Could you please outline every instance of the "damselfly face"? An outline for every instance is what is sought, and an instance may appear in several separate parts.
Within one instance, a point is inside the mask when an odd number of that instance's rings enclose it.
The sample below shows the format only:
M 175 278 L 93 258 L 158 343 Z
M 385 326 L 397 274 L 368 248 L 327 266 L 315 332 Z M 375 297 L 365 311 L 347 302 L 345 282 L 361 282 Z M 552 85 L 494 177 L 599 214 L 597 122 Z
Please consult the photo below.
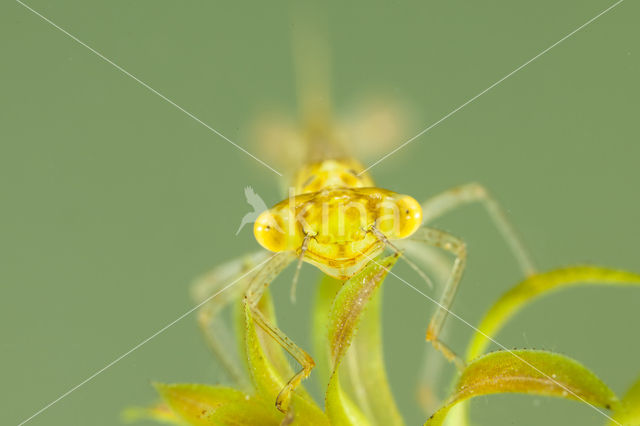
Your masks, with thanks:
M 364 183 L 373 184 L 369 178 L 361 179 L 353 168 L 353 162 L 342 162 L 335 159 L 311 165 L 310 169 L 323 172 L 305 179 L 310 182 L 297 188 L 319 188 L 315 191 L 295 194 L 260 215 L 254 226 L 255 239 L 264 247 L 272 252 L 295 251 L 305 261 L 314 265 L 327 274 L 341 280 L 345 280 L 357 273 L 374 257 L 383 251 L 387 240 L 406 238 L 415 232 L 422 223 L 422 210 L 415 198 L 371 186 L 363 187 Z M 320 182 L 330 183 L 323 187 Z M 352 186 L 345 182 L 353 182 Z

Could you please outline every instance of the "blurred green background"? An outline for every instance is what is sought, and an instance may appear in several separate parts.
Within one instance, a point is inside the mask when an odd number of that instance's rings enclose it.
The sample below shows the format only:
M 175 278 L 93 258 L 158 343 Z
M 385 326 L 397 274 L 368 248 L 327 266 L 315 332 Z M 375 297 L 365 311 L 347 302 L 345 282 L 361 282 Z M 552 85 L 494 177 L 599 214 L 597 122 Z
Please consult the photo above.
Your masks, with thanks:
M 248 211 L 242 189 L 249 184 L 271 204 L 279 201 L 279 185 L 274 174 L 18 4 L 9 0 L 0 5 L 1 92 L 0 195 L 0 330 L 1 424 L 17 424 L 192 307 L 187 284 L 203 270 L 257 248 L 248 227 L 235 237 L 240 218 Z M 628 0 L 372 170 L 379 185 L 423 199 L 451 186 L 471 181 L 483 182 L 503 204 L 542 268 L 587 262 L 640 271 L 639 131 L 640 67 L 640 3 Z M 408 133 L 417 133 L 613 3 L 609 1 L 499 1 L 481 2 L 331 2 L 320 8 L 328 25 L 333 56 L 334 99 L 337 111 L 379 88 L 409 102 L 415 119 Z M 273 105 L 295 112 L 295 92 L 290 38 L 292 19 L 288 2 L 55 1 L 32 0 L 29 5 L 249 150 L 246 128 L 255 114 Z M 548 349 L 571 355 L 593 370 L 619 394 L 640 374 L 640 291 L 636 289 L 575 288 L 539 301 L 522 312 L 497 338 L 507 347 Z M 114 425 L 123 407 L 148 403 L 156 397 L 150 381 L 216 383 L 219 374 L 190 315 L 31 421 L 33 425 Z M 475 324 L 494 299 L 520 278 L 516 264 L 480 206 L 469 206 L 437 223 L 469 241 L 471 261 L 453 311 Z M 387 281 L 384 299 L 385 354 L 394 391 L 408 424 L 421 424 L 425 418 L 415 402 L 416 379 L 425 355 L 424 330 L 433 305 L 392 277 Z M 474 400 L 473 414 L 478 425 L 603 424 L 605 419 L 589 407 L 563 400 L 517 396 L 491 397 Z M 281 327 L 306 349 L 315 270 L 305 266 L 296 306 L 288 301 L 290 271 L 273 286 Z M 448 341 L 460 352 L 472 331 L 452 318 Z M 401 265 L 397 273 L 418 280 Z

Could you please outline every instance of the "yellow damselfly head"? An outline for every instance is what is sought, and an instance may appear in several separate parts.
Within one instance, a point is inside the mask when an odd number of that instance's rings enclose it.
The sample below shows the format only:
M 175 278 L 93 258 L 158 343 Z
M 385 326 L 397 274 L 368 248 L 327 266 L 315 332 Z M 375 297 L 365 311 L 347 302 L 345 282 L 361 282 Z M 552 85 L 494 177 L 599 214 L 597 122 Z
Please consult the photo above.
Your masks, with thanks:
M 255 237 L 259 244 L 272 252 L 291 251 L 297 253 L 303 260 L 316 266 L 329 275 L 339 279 L 349 278 L 359 271 L 374 257 L 382 252 L 392 241 L 409 237 L 420 227 L 422 220 L 422 210 L 420 205 L 413 197 L 374 187 L 328 187 L 315 192 L 292 195 L 260 215 L 254 226 Z

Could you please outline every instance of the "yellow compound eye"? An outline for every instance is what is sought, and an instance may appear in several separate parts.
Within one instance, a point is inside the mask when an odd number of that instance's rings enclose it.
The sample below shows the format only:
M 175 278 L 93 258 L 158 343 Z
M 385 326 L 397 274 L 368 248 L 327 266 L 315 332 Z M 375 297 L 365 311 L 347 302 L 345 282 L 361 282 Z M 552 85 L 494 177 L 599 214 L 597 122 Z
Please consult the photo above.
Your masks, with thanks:
M 254 235 L 258 243 L 266 249 L 273 252 L 279 252 L 287 249 L 287 236 L 284 231 L 282 220 L 277 220 L 280 218 L 268 210 L 259 215 L 259 216 L 254 224 Z
M 416 231 L 422 224 L 422 209 L 419 203 L 413 198 L 409 196 L 396 194 L 388 198 L 379 205 L 377 214 L 376 225 L 377 230 L 386 236 L 391 239 L 400 239 L 408 237 Z
M 287 215 L 283 216 L 279 211 L 268 210 L 259 215 L 254 225 L 254 235 L 258 243 L 266 249 L 273 252 L 279 252 L 289 250 L 297 250 L 303 245 L 304 236 L 298 223 L 291 231 L 289 224 L 289 219 Z
M 409 196 L 404 196 L 397 200 L 396 204 L 399 211 L 399 222 L 397 225 L 397 234 L 394 238 L 405 238 L 413 234 L 422 224 L 422 209 L 419 203 L 413 198 Z

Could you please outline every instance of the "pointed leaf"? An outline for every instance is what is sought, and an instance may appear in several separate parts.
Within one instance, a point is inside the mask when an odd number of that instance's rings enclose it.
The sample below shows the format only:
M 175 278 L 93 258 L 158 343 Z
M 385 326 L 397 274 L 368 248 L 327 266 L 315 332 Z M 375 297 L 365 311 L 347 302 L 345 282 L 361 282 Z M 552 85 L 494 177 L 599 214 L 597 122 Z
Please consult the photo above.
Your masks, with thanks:
M 312 330 L 314 357 L 316 364 L 314 371 L 316 379 L 319 383 L 319 388 L 326 391 L 331 373 L 331 369 L 329 363 L 328 332 L 330 311 L 335 297 L 342 286 L 343 282 L 326 275 L 318 283 L 314 306 Z
M 250 399 L 242 402 L 222 406 L 210 417 L 208 425 L 213 426 L 245 426 L 249 425 L 272 426 L 279 426 L 285 423 L 283 421 L 284 416 L 264 400 Z M 288 424 L 295 425 L 295 422 Z
M 627 426 L 640 426 L 640 379 L 638 379 L 632 387 L 631 387 L 623 398 L 620 406 L 614 413 L 613 417 L 615 421 L 610 422 L 610 426 L 619 426 L 619 424 Z
M 255 328 L 256 332 L 258 336 L 261 347 L 267 357 L 268 362 L 272 365 L 275 372 L 282 381 L 293 376 L 294 372 L 290 364 L 282 347 L 270 336 L 260 328 Z M 258 307 L 264 316 L 275 326 L 277 325 L 275 310 L 270 292 L 266 290 L 260 300 Z M 242 343 L 242 353 L 246 353 L 245 328 L 246 319 L 244 310 L 245 308 L 244 300 L 240 300 L 241 309 L 242 311 L 240 321 L 241 321 L 239 334 L 239 339 Z M 298 393 L 303 394 L 306 398 L 312 400 L 302 387 L 298 389 Z
M 367 416 L 372 419 L 374 424 L 386 426 L 397 426 L 405 424 L 397 408 L 389 386 L 383 357 L 382 344 L 382 334 L 380 316 L 382 296 L 382 292 L 378 291 L 371 298 L 359 324 L 357 332 L 341 365 L 341 373 L 344 379 L 345 390 L 354 396 L 354 400 Z
M 211 423 L 209 419 L 221 406 L 229 404 L 244 402 L 248 396 L 241 392 L 234 389 L 223 387 L 194 384 L 155 384 L 156 388 L 162 397 L 174 413 L 187 424 L 194 425 L 210 425 Z
M 489 342 L 488 336 L 492 338 L 517 311 L 537 297 L 549 292 L 572 286 L 584 284 L 629 285 L 640 285 L 640 275 L 631 272 L 594 266 L 576 266 L 553 270 L 531 276 L 507 292 L 491 307 L 478 327 L 481 333 L 475 333 L 467 352 L 467 360 L 472 360 L 484 352 Z
M 330 314 L 329 335 L 331 365 L 335 368 L 349 347 L 354 336 L 362 315 L 374 293 L 379 287 L 386 276 L 388 271 L 397 261 L 398 255 L 394 254 L 385 258 L 379 258 L 369 263 L 365 269 L 344 283 L 334 300 Z
M 380 349 L 378 325 L 362 323 L 365 311 L 369 307 L 377 290 L 385 279 L 388 271 L 395 263 L 398 256 L 394 254 L 371 262 L 364 270 L 343 284 L 335 298 L 330 312 L 328 333 L 329 337 L 329 362 L 333 370 L 327 390 L 325 402 L 327 413 L 332 423 L 338 425 L 366 425 L 391 418 L 392 424 L 402 423 L 387 385 L 381 354 L 376 354 Z M 375 365 L 360 365 L 365 369 L 359 372 L 351 370 L 359 379 L 351 380 L 351 387 L 359 403 L 359 407 L 341 388 L 339 368 L 344 357 L 353 342 L 359 325 L 363 325 L 368 335 L 360 343 L 363 348 L 377 346 L 373 353 L 362 356 L 370 356 Z M 373 367 L 379 370 L 369 382 L 361 375 L 369 373 Z M 385 419 L 377 419 L 375 413 L 386 409 L 390 412 Z M 367 321 L 378 322 L 377 305 L 373 305 L 373 314 Z M 358 363 L 357 358 L 351 367 L 356 367 Z M 373 401 L 380 406 L 372 407 Z M 368 412 L 363 414 L 362 407 Z
M 255 388 L 257 393 L 266 399 L 273 398 L 274 401 L 279 392 L 286 383 L 286 380 L 282 377 L 274 366 L 267 357 L 258 334 L 250 309 L 246 303 L 242 301 L 244 312 L 244 323 L 245 330 L 244 335 L 245 351 L 248 362 L 249 371 Z
M 129 423 L 144 420 L 153 420 L 162 423 L 183 426 L 187 425 L 187 423 L 177 416 L 166 403 L 159 403 L 149 407 L 132 407 L 125 409 L 121 416 L 124 422 Z
M 427 421 L 425 425 L 432 426 L 442 425 L 449 410 L 458 403 L 475 396 L 502 393 L 520 393 L 559 397 L 585 402 L 593 406 L 609 409 L 618 406 L 619 402 L 613 392 L 589 370 L 574 360 L 561 355 L 543 351 L 520 350 L 511 352 L 499 351 L 484 355 L 468 365 L 461 375 L 449 401 Z
M 258 395 L 264 400 L 271 404 L 272 410 L 279 415 L 281 419 L 285 417 L 275 408 L 275 402 L 278 394 L 286 384 L 286 380 L 281 376 L 269 359 L 263 348 L 261 340 L 258 335 L 251 311 L 245 302 L 245 332 L 246 354 L 251 376 Z M 315 425 L 329 425 L 328 419 L 325 414 L 305 392 L 297 392 L 292 393 L 291 406 L 296 416 L 294 420 L 300 419 Z M 295 420 L 289 424 L 296 424 Z
M 325 402 L 325 409 L 331 425 L 340 426 L 370 426 L 371 424 L 369 420 L 345 393 L 340 386 L 338 370 L 334 370 L 335 372 L 331 377 L 326 391 Z

